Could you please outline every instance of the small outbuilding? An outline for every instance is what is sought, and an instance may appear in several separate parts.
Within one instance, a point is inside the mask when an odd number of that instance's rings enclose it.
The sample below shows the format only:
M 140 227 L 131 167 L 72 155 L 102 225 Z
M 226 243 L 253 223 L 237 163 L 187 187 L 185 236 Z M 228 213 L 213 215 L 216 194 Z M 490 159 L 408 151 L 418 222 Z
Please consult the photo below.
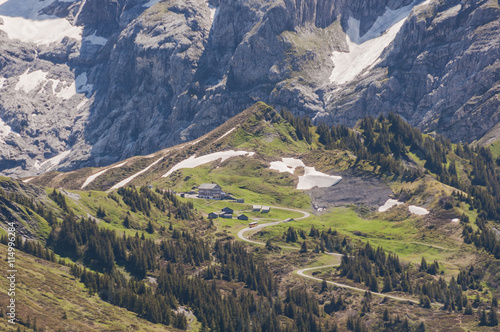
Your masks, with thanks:
M 233 215 L 232 214 L 224 213 L 225 214 L 221 214 L 220 217 L 227 219 L 232 219 L 233 217 Z
M 208 214 L 208 218 L 215 219 L 219 217 L 220 216 L 216 213 L 212 212 Z
M 238 199 L 237 198 L 236 203 L 244 203 L 244 199 Z
M 259 212 L 260 211 L 262 207 L 259 205 L 253 205 L 253 210 L 251 211 L 255 211 Z
M 270 207 L 268 206 L 262 206 L 261 212 L 264 213 L 269 213 L 270 211 Z
M 248 216 L 244 215 L 245 214 L 241 214 L 236 217 L 240 220 L 247 220 L 249 219 Z

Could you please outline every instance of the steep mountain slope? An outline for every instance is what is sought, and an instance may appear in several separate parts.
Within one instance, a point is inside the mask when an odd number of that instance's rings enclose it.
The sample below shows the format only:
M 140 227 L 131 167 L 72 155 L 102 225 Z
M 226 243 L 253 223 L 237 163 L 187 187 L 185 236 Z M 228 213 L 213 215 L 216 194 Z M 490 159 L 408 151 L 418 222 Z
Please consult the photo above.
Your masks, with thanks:
M 23 0 L 21 7 L 34 10 L 19 10 L 14 0 L 1 0 L 0 7 L 2 48 L 0 52 L 0 124 L 1 150 L 0 170 L 6 175 L 24 176 L 38 174 L 51 170 L 106 165 L 136 155 L 143 155 L 201 136 L 261 99 L 278 109 L 285 108 L 296 114 L 306 114 L 317 121 L 340 122 L 352 125 L 363 116 L 392 110 L 423 130 L 447 133 L 452 139 L 470 141 L 480 138 L 496 125 L 498 105 L 498 31 L 500 8 L 496 0 L 469 1 L 465 0 L 429 1 L 393 0 L 361 1 L 332 0 L 270 1 L 259 0 L 211 1 L 194 0 L 186 1 L 107 0 L 53 1 Z M 22 24 L 23 29 L 14 29 L 15 24 Z M 498 137 L 493 130 L 490 141 Z

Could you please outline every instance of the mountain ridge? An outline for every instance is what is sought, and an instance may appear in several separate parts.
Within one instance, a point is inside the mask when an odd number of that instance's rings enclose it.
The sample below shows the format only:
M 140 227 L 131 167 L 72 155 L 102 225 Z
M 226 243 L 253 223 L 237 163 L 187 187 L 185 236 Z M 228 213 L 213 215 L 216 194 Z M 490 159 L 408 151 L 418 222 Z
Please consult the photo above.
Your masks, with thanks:
M 39 42 L 35 44 L 29 34 L 18 40 L 9 37 L 9 19 L 17 14 L 7 7 L 10 1 L 5 0 L 0 7 L 0 16 L 7 18 L 3 27 L 0 75 L 3 79 L 0 97 L 0 116 L 3 122 L 0 168 L 3 174 L 20 177 L 43 173 L 50 169 L 68 170 L 88 166 L 109 165 L 135 155 L 146 155 L 173 145 L 196 139 L 260 100 L 280 110 L 287 109 L 298 115 L 309 115 L 315 122 L 344 123 L 353 126 L 360 117 L 394 111 L 422 130 L 445 133 L 454 139 L 470 142 L 479 139 L 488 132 L 495 140 L 498 106 L 497 25 L 500 7 L 496 1 L 384 1 L 305 0 L 298 2 L 283 1 L 273 2 L 252 0 L 226 1 L 103 1 L 52 2 L 34 17 L 41 22 L 66 20 L 71 27 L 81 29 L 81 35 L 66 36 L 51 47 Z M 375 30 L 392 13 L 407 7 L 414 10 L 402 24 L 395 38 L 372 65 L 358 76 L 343 85 L 330 82 L 332 70 L 344 65 L 331 59 L 333 55 L 349 57 L 365 44 L 348 44 L 348 33 L 354 21 L 359 22 L 359 38 Z M 33 86 L 18 85 L 25 78 L 33 81 Z M 26 6 L 39 5 L 36 0 L 23 0 Z

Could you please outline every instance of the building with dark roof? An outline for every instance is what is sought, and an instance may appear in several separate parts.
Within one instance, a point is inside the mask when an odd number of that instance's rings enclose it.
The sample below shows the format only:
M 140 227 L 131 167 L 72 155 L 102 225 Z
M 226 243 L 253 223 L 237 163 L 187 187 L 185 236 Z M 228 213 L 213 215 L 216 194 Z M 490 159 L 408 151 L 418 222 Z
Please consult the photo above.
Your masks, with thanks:
M 211 183 L 204 183 L 198 187 L 198 194 L 199 198 L 208 199 L 212 199 L 219 200 L 223 198 L 222 188 L 219 185 Z

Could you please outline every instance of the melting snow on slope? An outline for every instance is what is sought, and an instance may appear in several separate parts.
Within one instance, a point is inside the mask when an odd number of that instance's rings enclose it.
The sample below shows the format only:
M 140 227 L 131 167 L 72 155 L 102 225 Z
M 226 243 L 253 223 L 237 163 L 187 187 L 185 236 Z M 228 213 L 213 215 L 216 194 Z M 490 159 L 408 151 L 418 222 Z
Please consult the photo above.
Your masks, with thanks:
M 28 73 L 29 69 L 27 69 L 23 74 L 19 76 L 19 80 L 15 87 L 16 91 L 22 90 L 27 93 L 35 89 L 37 86 L 43 82 L 46 82 L 46 77 L 48 72 L 43 72 L 42 70 L 38 70 Z
M 301 160 L 293 158 L 282 158 L 282 161 L 277 161 L 269 163 L 271 164 L 270 169 L 279 171 L 280 172 L 289 172 L 290 174 L 294 174 L 295 169 L 298 167 L 305 167 L 305 165 Z
M 78 93 L 83 93 L 87 94 L 92 92 L 93 85 L 87 83 L 87 73 L 83 73 L 76 77 L 74 82 L 68 85 L 68 83 L 55 79 L 46 79 L 48 72 L 44 72 L 41 70 L 37 70 L 29 73 L 29 69 L 19 76 L 19 80 L 15 87 L 16 91 L 22 90 L 26 93 L 29 93 L 42 84 L 44 86 L 50 82 L 52 82 L 52 91 L 55 96 L 64 99 L 69 99 Z
M 142 5 L 145 7 L 149 7 L 148 8 L 153 6 L 160 2 L 162 0 L 151 0 L 146 3 Z
M 353 79 L 366 68 L 376 63 L 383 51 L 394 39 L 411 11 L 418 1 L 416 1 L 409 5 L 395 10 L 387 8 L 383 15 L 379 16 L 369 31 L 362 36 L 359 35 L 360 21 L 350 17 L 348 20 L 348 28 L 346 35 L 349 52 L 334 52 L 331 58 L 335 66 L 330 77 L 330 81 L 340 84 L 347 82 Z
M 96 179 L 98 177 L 106 172 L 111 169 L 118 168 L 126 164 L 128 162 L 124 162 L 119 164 L 103 170 L 96 173 L 88 177 L 81 187 L 81 189 L 83 189 Z
M 214 141 L 216 142 L 225 137 L 235 130 L 238 127 L 235 127 L 233 128 L 224 134 L 222 135 Z
M 144 169 L 125 179 L 116 184 L 107 191 L 108 192 L 112 191 L 111 190 L 120 188 L 126 185 L 133 180 L 133 179 L 149 170 L 149 169 L 155 165 L 163 159 L 163 157 L 161 157 L 154 162 Z
M 426 215 L 430 212 L 427 209 L 420 207 L 412 205 L 410 205 L 409 208 L 410 213 L 417 215 Z
M 4 87 L 3 86 L 6 80 L 4 77 L 0 77 L 0 89 Z
M 316 187 L 322 188 L 323 187 L 330 187 L 336 184 L 341 181 L 342 177 L 338 176 L 333 176 L 323 173 L 316 171 L 314 167 L 307 167 L 301 160 L 293 158 L 282 158 L 282 161 L 276 161 L 271 163 L 270 169 L 279 171 L 280 172 L 288 172 L 294 174 L 295 169 L 298 167 L 304 167 L 304 175 L 299 177 L 299 181 L 296 189 L 303 190 L 307 190 Z
M 460 219 L 458 218 L 455 218 L 451 219 L 451 222 L 455 223 L 459 223 L 460 221 Z
M 303 176 L 299 176 L 299 181 L 297 185 L 297 189 L 304 190 L 311 189 L 315 187 L 322 188 L 330 187 L 336 184 L 341 181 L 342 177 L 338 176 L 332 176 L 316 171 L 314 167 L 305 167 L 305 173 Z
M 65 151 L 51 158 L 46 160 L 40 164 L 37 160 L 35 163 L 35 168 L 39 169 L 47 166 L 49 167 L 45 170 L 48 171 L 52 169 L 56 166 L 60 164 L 71 152 L 71 148 L 70 150 Z
M 3 139 L 9 135 L 12 131 L 11 127 L 8 125 L 0 118 L 0 141 L 4 142 L 3 141 Z
M 88 94 L 92 93 L 93 88 L 93 84 L 88 84 L 87 72 L 83 72 L 83 73 L 76 77 L 75 80 L 76 92 L 79 93 L 83 93 Z
M 383 205 L 378 208 L 378 212 L 384 212 L 390 209 L 395 206 L 400 205 L 404 204 L 403 203 L 398 201 L 394 199 L 388 199 Z
M 93 33 L 93 34 L 84 38 L 82 42 L 87 42 L 92 44 L 104 46 L 107 43 L 108 39 L 103 37 L 99 36 L 96 35 L 96 32 Z
M 228 151 L 217 152 L 199 157 L 197 157 L 194 155 L 187 159 L 180 162 L 173 167 L 165 174 L 161 177 L 167 177 L 177 170 L 185 168 L 192 168 L 221 159 L 221 162 L 223 162 L 227 159 L 237 156 L 245 156 L 243 155 L 253 156 L 255 152 L 239 151 L 230 150 Z
M 211 26 L 212 25 L 213 25 L 214 20 L 218 13 L 219 9 L 219 7 L 215 7 L 209 4 L 208 6 L 210 11 Z
M 53 42 L 60 42 L 64 37 L 68 37 L 81 40 L 82 27 L 73 26 L 65 19 L 50 15 L 39 14 L 39 11 L 52 4 L 55 0 L 37 1 L 39 0 L 0 0 L 0 16 L 3 20 L 3 25 L 0 25 L 0 29 L 6 32 L 10 39 L 18 39 L 24 42 L 33 42 L 37 44 L 49 44 Z M 67 0 L 64 2 L 73 2 Z

